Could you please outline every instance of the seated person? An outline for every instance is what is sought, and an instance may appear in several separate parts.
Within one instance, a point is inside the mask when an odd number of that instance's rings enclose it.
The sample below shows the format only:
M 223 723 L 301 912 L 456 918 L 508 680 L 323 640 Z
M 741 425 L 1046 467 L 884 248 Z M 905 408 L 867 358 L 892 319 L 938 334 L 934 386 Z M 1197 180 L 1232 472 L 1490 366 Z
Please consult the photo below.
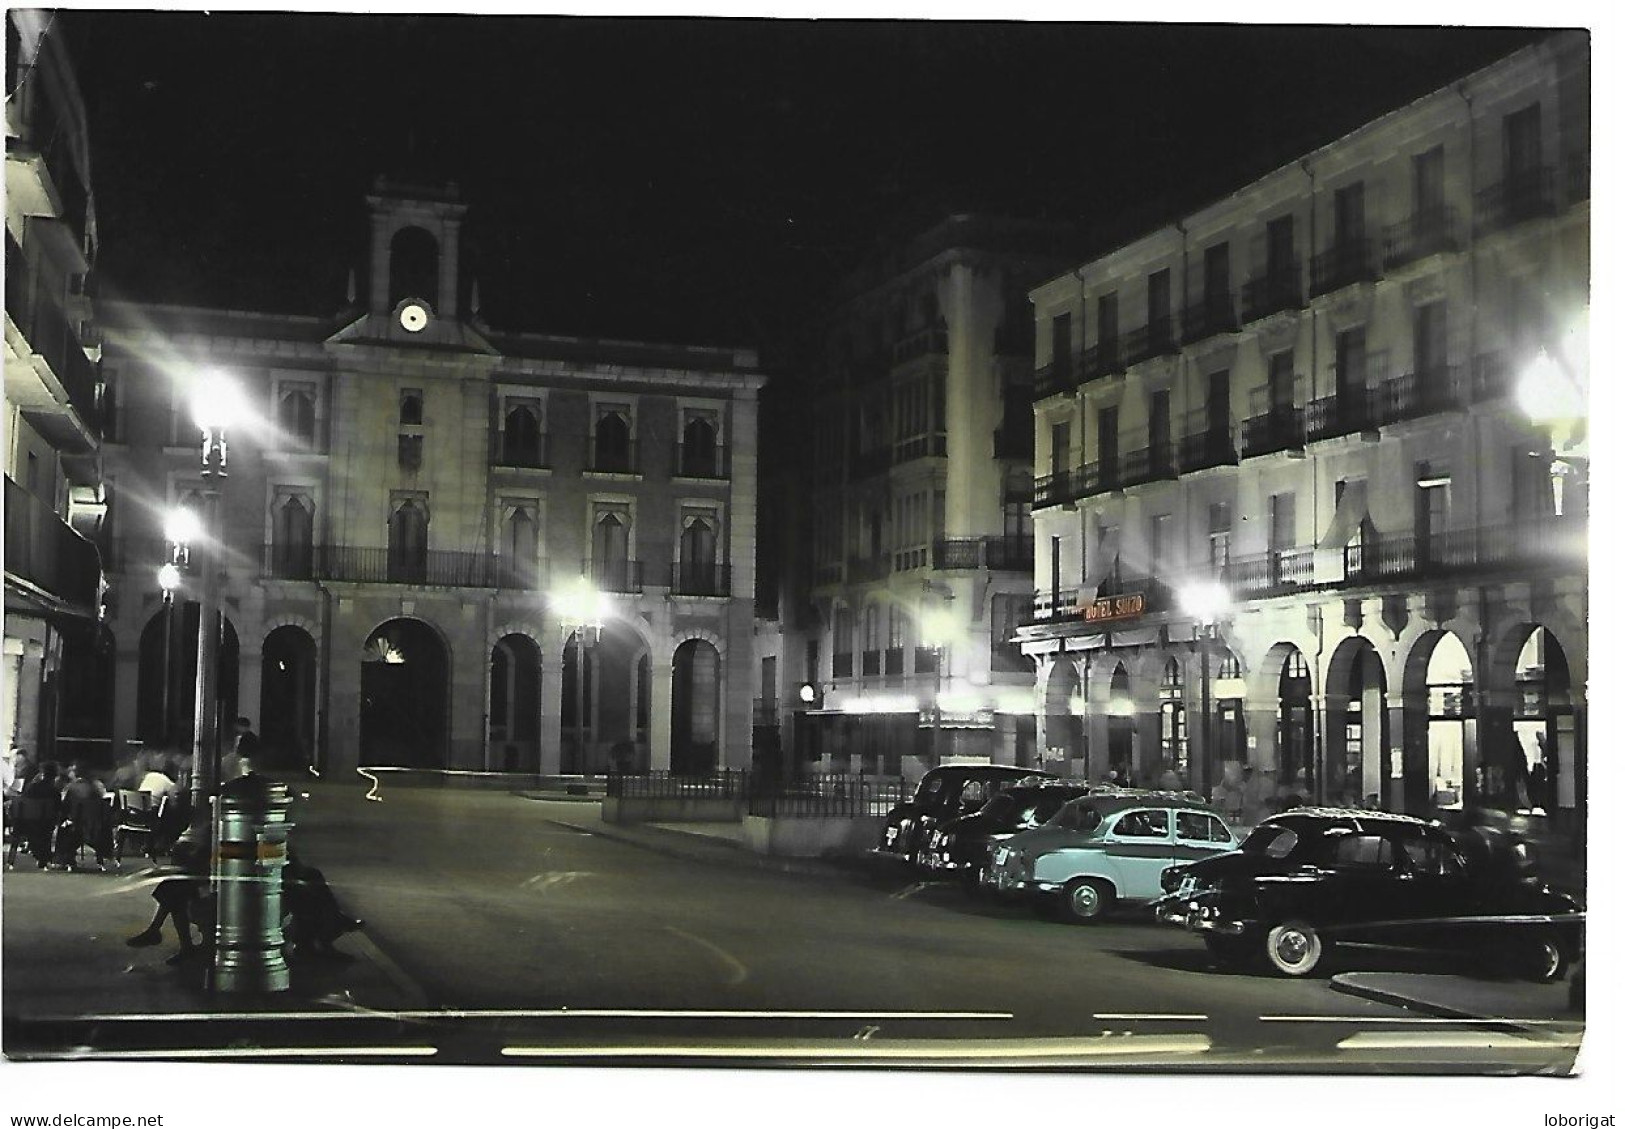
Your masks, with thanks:
M 290 919 L 288 938 L 295 946 L 296 955 L 305 957 L 334 960 L 348 960 L 352 958 L 334 948 L 334 942 L 345 933 L 360 929 L 365 923 L 344 913 L 320 870 L 302 863 L 290 847 L 282 873 L 283 907 Z
M 30 853 L 36 860 L 39 869 L 44 869 L 50 864 L 53 836 L 62 816 L 61 792 L 57 775 L 58 771 L 55 762 L 46 762 L 25 786 L 20 798 L 35 802 L 31 806 L 38 809 L 38 814 L 25 819 L 20 818 L 14 832 L 19 841 L 26 841 Z
M 180 946 L 178 951 L 167 959 L 165 963 L 180 964 L 197 958 L 205 952 L 205 947 L 193 940 L 190 927 L 194 913 L 206 921 L 204 899 L 208 889 L 208 868 L 207 847 L 193 843 L 178 843 L 172 853 L 173 866 L 169 875 L 153 887 L 152 896 L 157 905 L 153 918 L 145 930 L 127 939 L 126 944 L 132 947 L 145 947 L 159 944 L 162 939 L 161 926 L 166 918 L 172 918 Z M 211 930 L 203 928 L 205 941 L 209 941 Z
M 167 770 L 169 766 L 167 762 L 157 762 L 143 774 L 138 783 L 137 790 L 152 795 L 155 801 L 160 797 L 175 795 L 179 790 L 179 786 Z
M 87 846 L 94 850 L 97 870 L 104 868 L 108 857 L 113 853 L 112 835 L 113 827 L 112 813 L 107 801 L 106 790 L 100 781 L 76 764 L 69 767 L 67 788 L 62 798 L 62 818 L 57 834 L 55 864 L 58 868 L 75 869 L 80 848 Z

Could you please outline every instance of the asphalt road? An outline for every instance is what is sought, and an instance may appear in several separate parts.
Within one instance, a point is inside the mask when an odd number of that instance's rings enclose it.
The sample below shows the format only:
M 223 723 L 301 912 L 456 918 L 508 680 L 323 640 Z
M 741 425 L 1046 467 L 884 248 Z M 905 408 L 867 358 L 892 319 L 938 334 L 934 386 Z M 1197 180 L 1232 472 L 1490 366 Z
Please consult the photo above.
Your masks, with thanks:
M 1155 1065 L 1206 1070 L 1406 1070 L 1424 1072 L 1551 1069 L 1573 1057 L 1566 1035 L 1455 1025 L 1335 992 L 1326 982 L 1213 971 L 1200 940 L 1132 917 L 1087 928 L 1041 919 L 1023 908 L 971 898 L 952 886 L 919 884 L 901 870 L 876 864 L 826 878 L 681 858 L 560 825 L 595 821 L 596 809 L 490 792 L 394 788 L 378 803 L 361 802 L 358 791 L 319 791 L 298 809 L 297 850 L 324 870 L 346 907 L 367 920 L 367 935 L 421 994 L 423 1007 L 410 1022 L 373 1020 L 327 1029 L 324 1040 L 420 1041 L 442 1062 L 835 1063 L 1114 1067 Z M 1403 958 L 1379 955 L 1370 967 L 1405 967 Z

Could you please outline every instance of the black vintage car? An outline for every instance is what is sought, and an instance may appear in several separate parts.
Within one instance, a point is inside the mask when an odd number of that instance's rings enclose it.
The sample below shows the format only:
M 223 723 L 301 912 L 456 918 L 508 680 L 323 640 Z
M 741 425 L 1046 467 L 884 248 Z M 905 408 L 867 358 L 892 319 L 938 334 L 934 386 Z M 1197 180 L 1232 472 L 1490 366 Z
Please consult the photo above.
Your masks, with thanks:
M 1247 837 L 1238 850 L 1166 871 L 1163 880 L 1166 895 L 1154 904 L 1158 921 L 1200 933 L 1220 964 L 1241 964 L 1261 954 L 1279 974 L 1302 977 L 1324 969 L 1336 946 L 1343 942 L 1470 951 L 1543 983 L 1561 979 L 1583 944 L 1583 915 L 1574 900 L 1516 872 L 1483 863 L 1469 864 L 1452 836 L 1442 828 L 1408 816 L 1344 809 L 1297 808 L 1266 818 Z
M 930 835 L 922 859 L 924 866 L 935 876 L 960 877 L 971 890 L 979 886 L 988 863 L 991 849 L 1020 831 L 1036 827 L 1047 821 L 1069 800 L 1089 793 L 1091 789 L 1087 783 L 1056 780 L 1046 777 L 1029 777 L 1001 791 L 979 809 L 968 814 L 944 819 Z
M 977 810 L 992 796 L 1015 783 L 1031 778 L 1054 778 L 1054 774 L 1014 766 L 985 764 L 957 764 L 933 768 L 923 776 L 912 798 L 892 808 L 887 816 L 881 844 L 875 849 L 878 854 L 903 858 L 913 865 L 919 865 L 932 831 L 941 821 Z

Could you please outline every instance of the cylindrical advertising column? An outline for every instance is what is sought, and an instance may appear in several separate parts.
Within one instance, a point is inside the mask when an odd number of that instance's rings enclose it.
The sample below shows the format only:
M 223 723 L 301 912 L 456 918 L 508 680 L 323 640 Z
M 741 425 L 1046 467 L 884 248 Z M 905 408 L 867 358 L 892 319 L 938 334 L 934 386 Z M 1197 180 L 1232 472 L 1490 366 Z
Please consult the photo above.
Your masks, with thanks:
M 217 894 L 217 930 L 212 983 L 216 990 L 228 992 L 277 992 L 290 988 L 289 970 L 283 953 L 281 871 L 286 859 L 290 802 L 287 787 L 251 772 L 222 786 L 216 810 L 216 851 L 212 881 Z

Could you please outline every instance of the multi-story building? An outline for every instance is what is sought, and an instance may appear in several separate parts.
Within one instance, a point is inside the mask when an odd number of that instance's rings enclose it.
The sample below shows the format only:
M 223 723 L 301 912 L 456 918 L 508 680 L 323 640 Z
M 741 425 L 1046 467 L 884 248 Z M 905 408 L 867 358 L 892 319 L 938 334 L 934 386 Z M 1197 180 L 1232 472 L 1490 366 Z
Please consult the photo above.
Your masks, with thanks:
M 1589 264 L 1589 46 L 1585 34 L 1561 33 L 1374 121 L 1194 212 L 1036 288 L 1036 615 L 1020 632 L 1022 650 L 1038 664 L 1039 744 L 1092 778 L 1112 770 L 1141 782 L 1180 780 L 1252 811 L 1284 793 L 1422 812 L 1480 798 L 1541 808 L 1567 822 L 1584 809 L 1587 623 L 1583 421 L 1536 422 L 1521 404 L 1583 403 Z M 1230 604 L 1211 626 L 1183 608 L 1183 585 L 1219 580 Z
M 4 739 L 47 759 L 105 758 L 110 719 L 101 689 L 107 674 L 107 636 L 99 628 L 102 574 L 95 538 L 103 512 L 98 456 L 101 434 L 101 391 L 89 294 L 97 241 L 85 112 L 60 26 L 50 11 L 17 9 L 7 12 L 4 420 L 5 599 L 4 680 L 0 693 Z
M 104 370 L 116 396 L 105 457 L 113 532 L 118 737 L 184 748 L 192 729 L 198 604 L 163 605 L 154 571 L 174 550 L 165 540 L 164 513 L 180 505 L 206 516 L 217 490 L 225 617 L 218 678 L 221 716 L 248 715 L 275 754 L 340 774 L 361 766 L 537 772 L 598 772 L 612 766 L 696 771 L 748 764 L 751 731 L 757 398 L 764 381 L 753 352 L 497 331 L 481 320 L 477 286 L 458 260 L 464 209 L 455 187 L 431 189 L 379 181 L 370 197 L 371 255 L 364 298 L 330 319 L 136 304 L 107 304 Z M 227 478 L 204 481 L 187 400 L 202 374 L 213 369 L 236 381 L 250 410 L 227 431 Z
M 1031 318 L 1025 290 L 1062 263 L 1055 226 L 956 215 L 877 258 L 845 281 L 827 331 L 824 365 L 804 390 L 807 453 L 788 500 L 800 505 L 787 588 L 811 620 L 787 630 L 782 680 L 807 685 L 806 700 L 793 701 L 795 757 L 833 769 L 917 776 L 928 764 L 947 756 L 1012 757 L 1033 745 L 1030 665 L 1010 642 L 1015 625 L 1029 616 L 1031 593 Z

